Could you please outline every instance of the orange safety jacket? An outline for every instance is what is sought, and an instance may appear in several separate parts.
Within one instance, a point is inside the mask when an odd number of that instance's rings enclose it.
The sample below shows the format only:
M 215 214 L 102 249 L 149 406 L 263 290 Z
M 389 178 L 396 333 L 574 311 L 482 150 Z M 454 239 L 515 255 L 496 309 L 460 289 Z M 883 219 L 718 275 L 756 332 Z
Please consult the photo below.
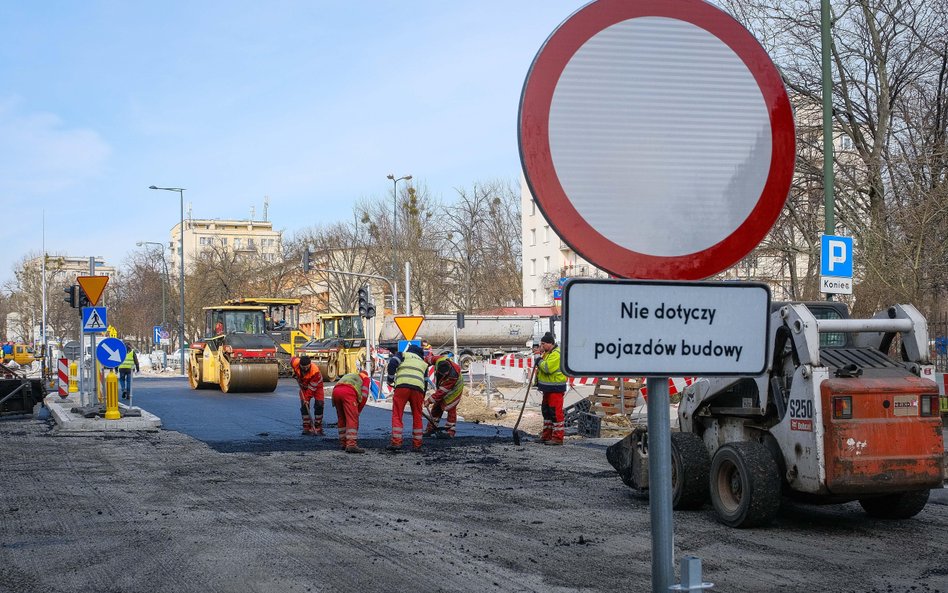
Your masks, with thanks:
M 314 396 L 320 400 L 324 399 L 324 384 L 322 376 L 317 365 L 311 362 L 309 371 L 304 377 L 300 369 L 299 358 L 295 357 L 291 359 L 291 365 L 293 370 L 293 374 L 297 381 L 302 392 L 310 396 Z

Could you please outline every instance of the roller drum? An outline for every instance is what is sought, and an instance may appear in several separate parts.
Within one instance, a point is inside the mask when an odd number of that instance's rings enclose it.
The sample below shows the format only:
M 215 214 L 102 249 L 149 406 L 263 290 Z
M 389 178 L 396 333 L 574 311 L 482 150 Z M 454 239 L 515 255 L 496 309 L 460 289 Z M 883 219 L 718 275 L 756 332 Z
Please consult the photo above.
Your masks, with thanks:
M 279 373 L 279 365 L 275 363 L 249 364 L 245 363 L 229 364 L 222 370 L 221 383 L 221 390 L 226 393 L 241 392 L 274 392 L 278 383 Z

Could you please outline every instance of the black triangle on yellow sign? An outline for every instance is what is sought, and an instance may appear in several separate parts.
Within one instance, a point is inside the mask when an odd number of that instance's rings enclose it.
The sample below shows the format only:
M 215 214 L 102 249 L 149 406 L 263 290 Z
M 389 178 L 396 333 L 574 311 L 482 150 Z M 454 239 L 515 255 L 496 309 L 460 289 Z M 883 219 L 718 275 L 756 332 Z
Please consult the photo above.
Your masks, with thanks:
M 89 300 L 92 306 L 96 305 L 101 297 L 109 278 L 108 276 L 78 276 L 77 281 Z

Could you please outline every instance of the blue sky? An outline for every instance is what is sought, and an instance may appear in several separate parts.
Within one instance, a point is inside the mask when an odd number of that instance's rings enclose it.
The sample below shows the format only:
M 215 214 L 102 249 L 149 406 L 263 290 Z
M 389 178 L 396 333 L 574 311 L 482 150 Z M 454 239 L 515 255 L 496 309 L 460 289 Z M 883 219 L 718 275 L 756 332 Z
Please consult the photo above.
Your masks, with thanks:
M 139 240 L 165 242 L 179 218 L 178 193 L 147 190 L 150 185 L 183 187 L 195 218 L 248 218 L 253 206 L 260 219 L 265 195 L 274 226 L 291 234 L 302 227 L 349 218 L 356 200 L 391 195 L 388 173 L 411 174 L 436 196 L 453 200 L 454 188 L 499 178 L 517 180 L 520 172 L 516 127 L 519 96 L 529 65 L 545 39 L 584 0 L 326 1 L 171 1 L 160 2 L 80 1 L 7 2 L 0 4 L 0 197 L 3 208 L 0 282 L 11 278 L 13 265 L 29 252 L 41 252 L 44 211 L 46 251 L 78 256 L 100 255 L 118 266 Z

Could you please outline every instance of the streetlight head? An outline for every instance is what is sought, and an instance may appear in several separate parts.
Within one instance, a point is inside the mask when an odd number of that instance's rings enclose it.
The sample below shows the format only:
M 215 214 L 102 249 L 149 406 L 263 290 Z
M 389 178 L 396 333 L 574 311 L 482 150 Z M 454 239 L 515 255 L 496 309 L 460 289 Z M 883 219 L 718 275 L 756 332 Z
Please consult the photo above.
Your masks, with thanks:
M 156 186 L 152 185 L 153 186 L 149 186 L 149 189 L 155 190 L 160 189 Z
M 393 180 L 395 179 L 394 175 L 392 174 L 388 174 L 387 177 L 388 179 Z
M 408 175 L 403 178 L 406 180 L 410 180 L 412 179 L 412 175 Z
M 143 242 L 139 241 L 140 242 L 136 242 L 136 246 L 140 246 L 139 247 L 143 245 Z

